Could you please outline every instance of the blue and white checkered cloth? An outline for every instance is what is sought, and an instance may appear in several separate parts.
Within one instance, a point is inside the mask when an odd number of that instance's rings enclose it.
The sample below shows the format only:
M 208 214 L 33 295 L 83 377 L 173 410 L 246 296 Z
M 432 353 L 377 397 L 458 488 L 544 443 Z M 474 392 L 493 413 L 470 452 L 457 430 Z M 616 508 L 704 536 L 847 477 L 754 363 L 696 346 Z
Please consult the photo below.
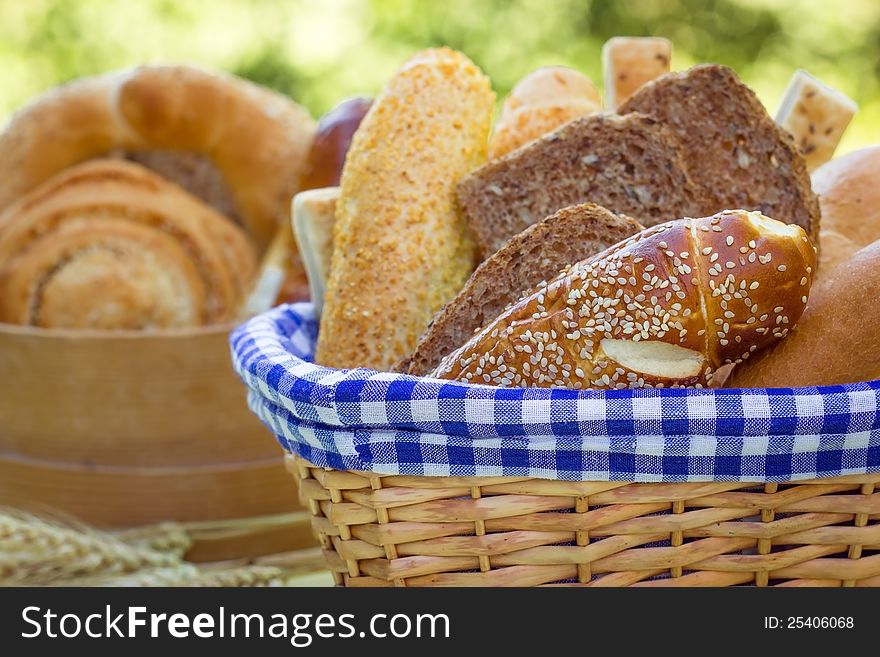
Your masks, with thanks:
M 710 390 L 677 389 L 604 391 L 502 388 L 360 369 L 336 370 L 312 364 L 318 324 L 310 304 L 284 305 L 239 326 L 230 337 L 235 368 L 249 389 L 249 406 L 274 433 L 284 448 L 319 466 L 387 474 L 446 476 L 519 476 L 566 480 L 611 480 L 648 482 L 719 481 L 774 482 L 880 471 L 880 381 L 840 386 L 792 389 Z

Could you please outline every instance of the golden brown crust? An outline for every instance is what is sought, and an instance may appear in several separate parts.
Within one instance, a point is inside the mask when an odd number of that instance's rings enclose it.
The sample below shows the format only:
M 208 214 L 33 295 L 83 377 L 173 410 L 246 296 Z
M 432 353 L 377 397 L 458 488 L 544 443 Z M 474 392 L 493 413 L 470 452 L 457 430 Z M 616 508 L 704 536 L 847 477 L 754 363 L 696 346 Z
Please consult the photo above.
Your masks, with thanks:
M 849 260 L 855 252 L 880 239 L 880 152 L 880 146 L 872 146 L 858 150 L 837 158 L 818 168 L 812 175 L 813 190 L 818 195 L 822 213 L 820 264 L 820 278 L 840 264 Z
M 494 99 L 488 79 L 466 57 L 446 48 L 416 54 L 390 81 L 356 131 L 343 172 L 334 233 L 334 249 L 315 361 L 333 367 L 371 367 L 385 370 L 411 351 L 436 311 L 460 289 L 474 267 L 474 248 L 463 219 L 456 213 L 454 184 L 485 158 Z
M 490 142 L 488 158 L 493 159 L 500 157 L 538 138 L 575 119 L 601 110 L 601 100 L 598 92 L 590 79 L 579 71 L 565 67 L 540 67 L 519 81 L 505 101 Z
M 814 285 L 806 311 L 789 338 L 757 358 L 737 366 L 726 386 L 731 387 L 788 387 L 843 384 L 877 380 L 880 376 L 880 314 L 880 241 L 875 241 L 833 269 L 822 271 L 822 278 Z
M 82 79 L 48 92 L 18 112 L 0 136 L 0 181 L 0 210 L 53 175 L 73 165 L 120 149 L 131 151 L 162 149 L 190 151 L 206 155 L 219 169 L 234 198 L 236 208 L 255 241 L 264 248 L 282 222 L 287 220 L 289 202 L 302 175 L 314 128 L 307 112 L 285 97 L 235 77 L 184 66 L 147 66 L 91 78 Z
M 595 257 L 574 265 L 553 281 L 529 293 L 442 362 L 433 375 L 479 383 L 526 387 L 607 388 L 692 386 L 709 384 L 713 370 L 724 364 L 748 359 L 752 353 L 784 337 L 804 311 L 816 256 L 802 228 L 776 223 L 757 213 L 729 211 L 704 219 L 683 219 L 652 227 Z M 635 342 L 665 345 L 662 357 L 677 358 L 675 375 L 651 368 L 638 368 L 611 354 Z M 686 373 L 680 368 L 687 361 Z
M 159 328 L 230 320 L 236 304 L 253 279 L 256 262 L 255 250 L 241 229 L 197 199 L 139 165 L 115 160 L 96 160 L 68 168 L 7 207 L 0 215 L 0 321 L 53 326 L 116 328 Z M 199 280 L 194 282 L 191 268 L 195 267 Z

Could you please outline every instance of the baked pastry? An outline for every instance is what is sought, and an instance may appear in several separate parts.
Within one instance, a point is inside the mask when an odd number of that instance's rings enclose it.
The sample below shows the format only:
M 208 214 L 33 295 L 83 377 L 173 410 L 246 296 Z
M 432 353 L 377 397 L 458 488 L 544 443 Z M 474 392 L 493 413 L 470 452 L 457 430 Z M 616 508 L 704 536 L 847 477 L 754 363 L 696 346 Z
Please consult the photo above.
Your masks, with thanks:
M 880 238 L 880 155 L 880 146 L 870 146 L 834 159 L 817 169 L 812 176 L 813 191 L 818 195 L 822 213 L 821 246 L 819 257 L 819 276 L 822 277 L 840 264 L 849 260 L 855 252 Z
M 742 84 L 729 68 L 703 64 L 683 73 L 671 73 L 645 85 L 620 108 L 621 118 L 598 115 L 581 118 L 469 175 L 459 184 L 458 197 L 484 258 L 500 248 L 507 239 L 562 207 L 590 201 L 635 219 L 648 227 L 670 217 L 706 216 L 728 208 L 758 210 L 783 222 L 798 224 L 815 241 L 819 233 L 819 208 L 802 159 L 794 147 L 791 137 L 772 121 L 752 91 Z
M 294 234 L 298 249 L 302 256 L 308 279 L 311 299 L 317 314 L 322 313 L 327 278 L 329 274 L 333 251 L 333 234 L 336 218 L 336 208 L 340 191 L 338 187 L 329 187 L 301 192 L 293 198 L 293 213 Z
M 846 384 L 880 379 L 880 245 L 877 241 L 855 253 L 851 258 L 828 270 L 820 270 L 823 275 L 814 285 L 809 304 L 797 326 L 788 339 L 754 359 L 736 366 L 726 385 L 733 387 L 791 387 Z
M 678 220 L 650 228 L 593 258 L 572 265 L 551 282 L 537 287 L 481 330 L 468 343 L 443 359 L 433 376 L 502 386 L 622 389 L 626 388 L 704 386 L 710 383 L 713 371 L 724 363 L 739 362 L 784 337 L 797 322 L 806 306 L 816 254 L 803 229 L 769 219 L 757 212 L 727 211 L 708 218 Z
M 0 135 L 0 210 L 61 171 L 83 161 L 112 154 L 133 158 L 165 174 L 183 173 L 181 182 L 199 182 L 190 189 L 242 224 L 262 251 L 268 245 L 278 227 L 289 220 L 289 204 L 304 171 L 315 125 L 307 112 L 288 98 L 238 78 L 185 66 L 147 66 L 100 76 L 80 79 L 44 94 L 18 112 Z
M 812 171 L 831 159 L 842 136 L 858 109 L 857 104 L 839 91 L 825 84 L 802 70 L 798 70 L 791 79 L 782 100 L 776 116 L 776 122 L 792 135 L 800 153 L 804 158 L 808 170 Z
M 608 110 L 614 110 L 645 84 L 669 72 L 671 64 L 672 44 L 668 39 L 657 37 L 613 37 L 603 45 L 602 56 L 605 97 L 605 105 Z
M 584 260 L 620 242 L 642 230 L 638 223 L 629 218 L 614 214 L 595 204 L 584 204 L 563 209 L 517 235 L 479 266 L 460 292 L 436 316 L 419 342 L 413 355 L 394 368 L 415 375 L 427 375 L 438 365 L 444 356 L 465 343 L 474 333 L 496 317 L 508 306 L 538 284 L 554 278 L 568 265 Z
M 334 248 L 315 360 L 330 367 L 371 367 L 385 370 L 411 351 L 435 313 L 458 292 L 474 268 L 474 248 L 465 223 L 456 210 L 454 189 L 459 179 L 485 159 L 494 101 L 488 78 L 463 54 L 444 48 L 417 53 L 393 76 L 355 134 L 342 175 L 334 235 Z
M 289 303 L 311 299 L 319 313 L 323 300 L 323 293 L 332 245 L 333 216 L 327 217 L 326 211 L 335 212 L 335 196 L 331 207 L 322 201 L 323 195 L 303 197 L 307 199 L 300 207 L 300 223 L 309 226 L 314 218 L 318 222 L 313 228 L 317 231 L 315 247 L 321 249 L 319 254 L 301 250 L 312 248 L 312 234 L 304 235 L 302 240 L 295 240 L 293 227 L 290 222 L 284 222 L 279 228 L 263 258 L 256 283 L 243 308 L 242 316 L 246 317 L 263 312 L 281 303 Z M 319 119 L 301 186 L 305 190 L 329 187 L 338 185 L 347 152 L 354 134 L 372 102 L 364 98 L 352 98 L 343 101 Z M 291 214 L 292 222 L 297 223 L 295 215 Z M 326 244 L 320 239 L 328 237 Z
M 504 102 L 489 145 L 489 159 L 495 159 L 575 119 L 601 110 L 601 99 L 590 78 L 571 68 L 556 66 L 537 69 L 518 82 Z
M 256 251 L 243 231 L 231 221 L 180 188 L 139 165 L 117 160 L 96 160 L 65 169 L 7 207 L 0 215 L 0 321 L 51 328 L 133 329 L 185 327 L 229 320 L 252 280 L 256 263 Z

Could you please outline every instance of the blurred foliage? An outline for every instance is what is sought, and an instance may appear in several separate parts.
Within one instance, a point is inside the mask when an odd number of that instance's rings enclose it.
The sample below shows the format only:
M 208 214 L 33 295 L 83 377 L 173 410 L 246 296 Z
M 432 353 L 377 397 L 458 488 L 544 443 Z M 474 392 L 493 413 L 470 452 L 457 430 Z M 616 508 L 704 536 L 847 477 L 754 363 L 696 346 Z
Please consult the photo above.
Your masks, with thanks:
M 802 67 L 859 101 L 862 110 L 847 134 L 842 151 L 880 140 L 880 1 L 872 0 L 587 0 L 0 0 L 0 119 L 41 91 L 72 78 L 146 62 L 189 62 L 231 71 L 291 95 L 319 115 L 343 97 L 360 93 L 375 94 L 397 66 L 415 49 L 444 44 L 464 51 L 489 74 L 500 97 L 522 76 L 537 66 L 557 63 L 577 67 L 601 84 L 600 52 L 603 41 L 614 35 L 663 35 L 674 41 L 674 69 L 706 60 L 731 65 L 758 92 L 772 113 L 793 70 Z

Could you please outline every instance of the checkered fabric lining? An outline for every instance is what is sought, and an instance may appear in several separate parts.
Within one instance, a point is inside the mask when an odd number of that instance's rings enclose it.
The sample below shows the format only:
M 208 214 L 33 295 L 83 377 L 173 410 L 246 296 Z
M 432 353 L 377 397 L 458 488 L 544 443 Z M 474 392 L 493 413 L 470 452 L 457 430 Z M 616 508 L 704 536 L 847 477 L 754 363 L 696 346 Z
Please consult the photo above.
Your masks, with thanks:
M 239 326 L 230 337 L 235 369 L 248 387 L 250 408 L 275 434 L 284 448 L 319 466 L 379 473 L 439 476 L 521 476 L 565 480 L 660 482 L 711 481 L 776 482 L 880 471 L 880 381 L 828 387 L 769 389 L 573 391 L 541 388 L 499 388 L 364 369 L 336 370 L 312 363 L 318 326 L 311 304 L 282 305 Z

